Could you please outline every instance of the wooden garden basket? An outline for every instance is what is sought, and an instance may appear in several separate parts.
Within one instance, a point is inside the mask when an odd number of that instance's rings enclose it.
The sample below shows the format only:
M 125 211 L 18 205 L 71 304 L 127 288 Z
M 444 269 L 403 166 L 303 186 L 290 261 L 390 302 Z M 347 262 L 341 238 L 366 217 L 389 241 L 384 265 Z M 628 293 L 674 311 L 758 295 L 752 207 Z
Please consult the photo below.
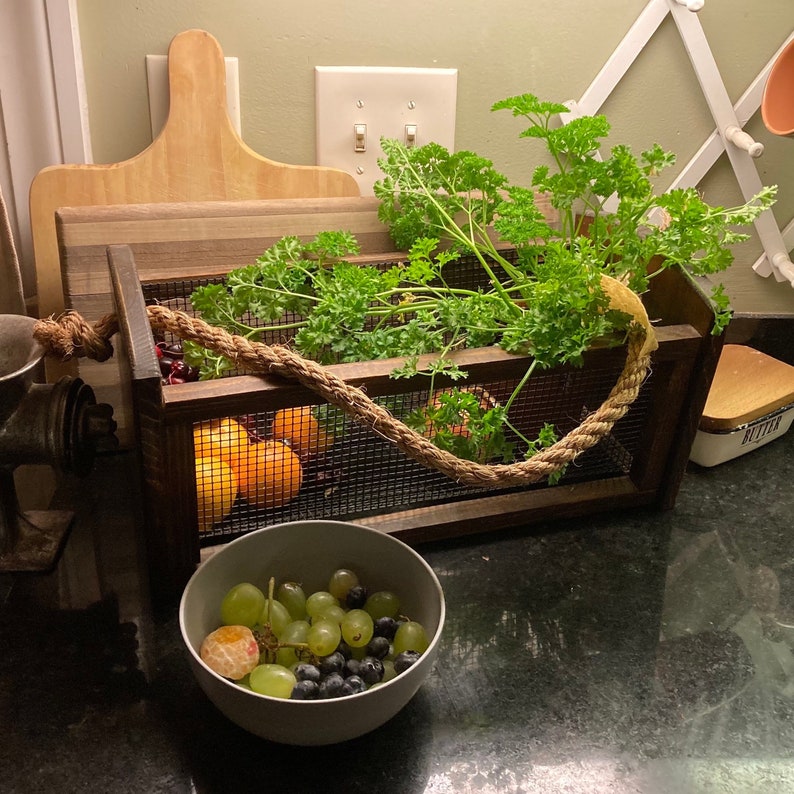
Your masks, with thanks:
M 284 506 L 252 511 L 243 500 L 211 531 L 199 533 L 193 429 L 198 422 L 225 417 L 247 417 L 264 436 L 278 409 L 326 403 L 312 387 L 275 375 L 239 375 L 214 381 L 163 386 L 155 353 L 151 317 L 144 296 L 201 277 L 214 276 L 251 261 L 283 233 L 314 234 L 322 229 L 345 228 L 357 234 L 373 260 L 390 260 L 386 234 L 371 223 L 376 206 L 368 199 L 309 202 L 245 202 L 136 208 L 61 210 L 57 216 L 66 291 L 79 283 L 83 291 L 69 302 L 94 318 L 114 310 L 121 331 L 112 361 L 90 365 L 89 374 L 108 367 L 101 399 L 112 393 L 122 420 L 129 410 L 141 459 L 146 516 L 145 529 L 153 595 L 158 601 L 175 599 L 205 551 L 257 527 L 289 520 L 328 518 L 359 521 L 415 543 L 639 505 L 670 508 L 674 503 L 722 345 L 722 337 L 710 335 L 714 318 L 711 304 L 694 281 L 675 268 L 653 279 L 644 303 L 654 323 L 659 344 L 635 401 L 604 438 L 570 464 L 557 486 L 541 480 L 527 485 L 487 486 L 465 484 L 409 458 L 378 432 L 351 420 L 320 466 L 310 461 L 299 496 Z M 531 431 L 548 420 L 567 433 L 603 403 L 623 369 L 627 354 L 623 347 L 589 350 L 582 368 L 565 366 L 534 375 L 528 393 L 516 405 L 520 422 Z M 396 380 L 389 377 L 395 361 L 372 361 L 325 368 L 342 382 L 359 389 L 390 413 L 427 403 L 426 379 Z M 469 381 L 499 400 L 526 371 L 528 359 L 491 348 L 460 351 L 460 364 L 470 372 Z M 110 279 L 98 270 L 99 261 L 108 258 Z M 180 297 L 168 304 L 187 307 L 184 285 Z M 344 202 L 354 201 L 354 211 L 346 214 Z

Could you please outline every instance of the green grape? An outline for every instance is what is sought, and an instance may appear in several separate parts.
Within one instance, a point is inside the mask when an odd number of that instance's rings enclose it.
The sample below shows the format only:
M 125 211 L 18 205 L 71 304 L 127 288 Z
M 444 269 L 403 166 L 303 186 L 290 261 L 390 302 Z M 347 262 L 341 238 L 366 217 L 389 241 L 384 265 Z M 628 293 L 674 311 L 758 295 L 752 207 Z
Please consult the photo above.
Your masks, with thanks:
M 393 645 L 393 653 L 396 656 L 405 651 L 412 650 L 422 654 L 429 647 L 429 641 L 424 628 L 420 623 L 413 621 L 408 621 L 400 624 L 395 634 Z
M 340 625 L 346 613 L 345 609 L 337 604 L 331 604 L 321 609 L 313 620 L 320 619 L 330 620 Z
M 369 613 L 362 609 L 353 609 L 347 612 L 341 624 L 341 628 L 342 636 L 346 643 L 353 649 L 360 648 L 368 644 L 373 635 L 374 629 L 373 619 Z
M 397 674 L 394 667 L 394 661 L 386 659 L 382 661 L 384 669 L 384 674 L 381 683 L 384 683 L 394 678 Z
M 293 582 L 285 582 L 279 585 L 277 592 L 277 598 L 288 610 L 293 620 L 303 620 L 306 616 L 306 596 L 304 591 L 300 584 Z
M 319 619 L 312 623 L 307 636 L 308 645 L 311 652 L 320 657 L 328 656 L 335 651 L 341 639 L 341 632 L 340 625 L 332 621 L 323 619 Z
M 390 591 L 378 591 L 371 594 L 367 599 L 364 606 L 364 610 L 368 612 L 374 620 L 384 617 L 397 618 L 401 604 L 397 595 Z
M 304 620 L 290 622 L 285 628 L 278 640 L 283 643 L 306 643 L 310 626 L 308 622 Z M 289 647 L 282 647 L 278 649 L 276 661 L 283 666 L 288 668 L 300 660 L 295 648 Z
M 305 603 L 305 608 L 307 613 L 310 618 L 314 618 L 321 612 L 323 608 L 334 605 L 338 605 L 338 600 L 330 592 L 322 591 L 317 591 L 308 596 Z
M 350 588 L 359 584 L 359 579 L 356 573 L 348 569 L 338 569 L 331 575 L 328 585 L 328 591 L 340 601 L 344 601 Z
M 264 608 L 259 620 L 259 624 L 269 624 L 272 632 L 277 638 L 281 636 L 282 632 L 289 623 L 292 622 L 292 618 L 287 608 L 279 601 L 274 599 L 272 602 L 266 599 Z
M 353 659 L 360 660 L 364 659 L 368 655 L 367 652 L 366 646 L 359 647 L 352 647 L 350 650 L 351 656 Z
M 298 620 L 291 622 L 287 625 L 282 633 L 281 642 L 305 642 L 310 626 L 307 620 Z
M 265 604 L 266 599 L 262 591 L 254 585 L 246 582 L 238 584 L 231 588 L 224 597 L 221 604 L 221 620 L 224 625 L 240 625 L 251 628 L 258 622 Z
M 260 664 L 250 673 L 249 680 L 250 688 L 255 692 L 273 697 L 289 699 L 297 680 L 293 672 L 280 664 Z

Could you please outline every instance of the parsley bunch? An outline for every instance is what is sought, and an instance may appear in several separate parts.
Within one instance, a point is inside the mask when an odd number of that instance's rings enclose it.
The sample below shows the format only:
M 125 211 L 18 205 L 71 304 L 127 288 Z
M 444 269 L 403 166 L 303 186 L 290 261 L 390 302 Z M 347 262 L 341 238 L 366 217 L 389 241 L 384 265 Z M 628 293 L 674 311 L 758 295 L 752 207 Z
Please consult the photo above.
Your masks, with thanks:
M 284 335 L 298 352 L 323 364 L 399 357 L 404 362 L 391 373 L 394 378 L 416 376 L 420 355 L 434 354 L 422 372 L 430 377 L 431 404 L 405 413 L 405 421 L 420 432 L 429 432 L 437 445 L 472 460 L 513 460 L 517 440 L 527 458 L 556 439 L 553 427 L 545 426 L 536 440 L 526 438 L 510 421 L 510 408 L 536 369 L 583 361 L 583 354 L 597 340 L 620 344 L 632 318 L 611 308 L 601 285 L 601 275 L 613 276 L 640 294 L 661 269 L 678 264 L 694 275 L 720 272 L 733 261 L 729 246 L 748 237 L 734 228 L 751 222 L 774 202 L 775 188 L 767 188 L 745 205 L 731 209 L 708 206 L 694 190 L 675 190 L 656 196 L 651 179 L 675 159 L 657 145 L 635 157 L 625 145 L 614 146 L 605 158 L 600 150 L 610 128 L 604 116 L 580 117 L 560 126 L 556 119 L 569 109 L 527 94 L 498 101 L 491 110 L 506 110 L 530 123 L 520 136 L 542 141 L 554 165 L 533 168 L 528 186 L 514 185 L 485 158 L 471 151 L 450 152 L 436 143 L 410 148 L 395 140 L 383 140 L 382 179 L 374 185 L 381 217 L 399 248 L 408 251 L 407 261 L 383 267 L 350 263 L 348 258 L 360 252 L 356 239 L 346 231 L 326 231 L 307 242 L 285 236 L 251 265 L 230 272 L 224 283 L 200 287 L 191 296 L 194 309 L 208 322 L 255 340 L 269 334 Z M 467 377 L 449 353 L 460 348 L 492 345 L 532 357 L 526 372 L 504 405 L 494 404 L 468 386 L 433 390 L 439 373 L 456 382 Z M 202 378 L 217 377 L 232 367 L 228 361 L 186 343 L 186 360 L 200 367 Z M 473 256 L 483 273 L 479 286 L 460 286 L 453 274 L 461 255 Z M 536 194 L 546 194 L 559 217 L 552 220 L 536 205 Z M 727 308 L 719 286 L 713 295 L 716 307 Z M 724 310 L 714 327 L 717 332 L 730 315 Z

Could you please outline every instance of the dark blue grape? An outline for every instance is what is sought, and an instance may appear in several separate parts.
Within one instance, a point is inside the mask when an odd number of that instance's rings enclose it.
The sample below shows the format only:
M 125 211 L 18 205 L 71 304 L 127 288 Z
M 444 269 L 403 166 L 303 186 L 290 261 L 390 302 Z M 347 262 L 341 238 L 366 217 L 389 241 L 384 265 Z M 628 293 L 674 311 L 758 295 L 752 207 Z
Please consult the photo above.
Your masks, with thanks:
M 352 658 L 352 650 L 350 646 L 343 640 L 341 640 L 336 650 L 344 656 L 345 660 Z
M 378 618 L 374 622 L 374 636 L 385 638 L 390 641 L 394 638 L 397 626 L 397 622 L 393 617 L 387 616 Z
M 388 655 L 390 648 L 390 642 L 385 636 L 374 636 L 366 647 L 366 655 L 379 659 L 383 659 Z
M 356 675 L 352 675 L 345 679 L 341 691 L 341 696 L 346 696 L 365 691 L 367 689 L 367 685 L 362 678 Z
M 346 660 L 343 672 L 343 674 L 346 678 L 352 675 L 358 675 L 359 672 L 360 662 L 359 660 L 353 658 Z
M 341 673 L 344 667 L 346 659 L 341 652 L 335 650 L 335 652 L 327 656 L 320 658 L 318 665 L 321 676 L 327 676 L 334 673 Z
M 320 686 L 316 681 L 305 679 L 298 681 L 293 688 L 291 695 L 291 699 L 302 700 L 313 700 L 318 698 L 320 690 Z
M 332 673 L 323 679 L 319 685 L 319 697 L 326 699 L 340 697 L 342 693 L 342 688 L 346 680 L 338 673 Z
M 305 663 L 299 663 L 294 669 L 294 673 L 298 681 L 306 681 L 319 682 L 321 675 L 319 667 L 313 664 Z
M 396 673 L 402 673 L 410 667 L 420 658 L 420 654 L 416 651 L 408 650 L 399 654 L 394 660 L 394 668 Z
M 366 602 L 367 594 L 367 590 L 365 586 L 361 585 L 357 585 L 349 589 L 346 598 L 346 606 L 350 609 L 361 609 Z
M 384 674 L 384 666 L 380 659 L 371 656 L 367 656 L 360 662 L 358 674 L 368 687 L 381 681 Z

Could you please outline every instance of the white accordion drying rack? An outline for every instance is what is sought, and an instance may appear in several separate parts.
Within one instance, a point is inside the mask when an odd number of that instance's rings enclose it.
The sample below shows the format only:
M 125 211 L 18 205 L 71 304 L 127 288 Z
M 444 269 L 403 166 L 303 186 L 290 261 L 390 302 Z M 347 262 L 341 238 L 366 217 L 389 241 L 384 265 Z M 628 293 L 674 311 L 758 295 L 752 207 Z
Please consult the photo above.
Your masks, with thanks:
M 671 185 L 669 189 L 695 187 L 725 150 L 745 200 L 749 199 L 761 190 L 763 186 L 754 162 L 764 151 L 763 144 L 754 140 L 743 128 L 750 118 L 760 107 L 766 80 L 779 54 L 794 37 L 793 32 L 753 81 L 735 105 L 731 102 L 697 14 L 706 0 L 651 0 L 580 99 L 566 103 L 571 112 L 567 119 L 596 114 L 668 14 L 672 15 L 717 127 Z M 754 271 L 765 278 L 773 274 L 777 281 L 789 281 L 794 288 L 794 267 L 788 253 L 794 246 L 794 219 L 781 233 L 771 209 L 762 213 L 754 223 L 765 253 L 753 265 Z

